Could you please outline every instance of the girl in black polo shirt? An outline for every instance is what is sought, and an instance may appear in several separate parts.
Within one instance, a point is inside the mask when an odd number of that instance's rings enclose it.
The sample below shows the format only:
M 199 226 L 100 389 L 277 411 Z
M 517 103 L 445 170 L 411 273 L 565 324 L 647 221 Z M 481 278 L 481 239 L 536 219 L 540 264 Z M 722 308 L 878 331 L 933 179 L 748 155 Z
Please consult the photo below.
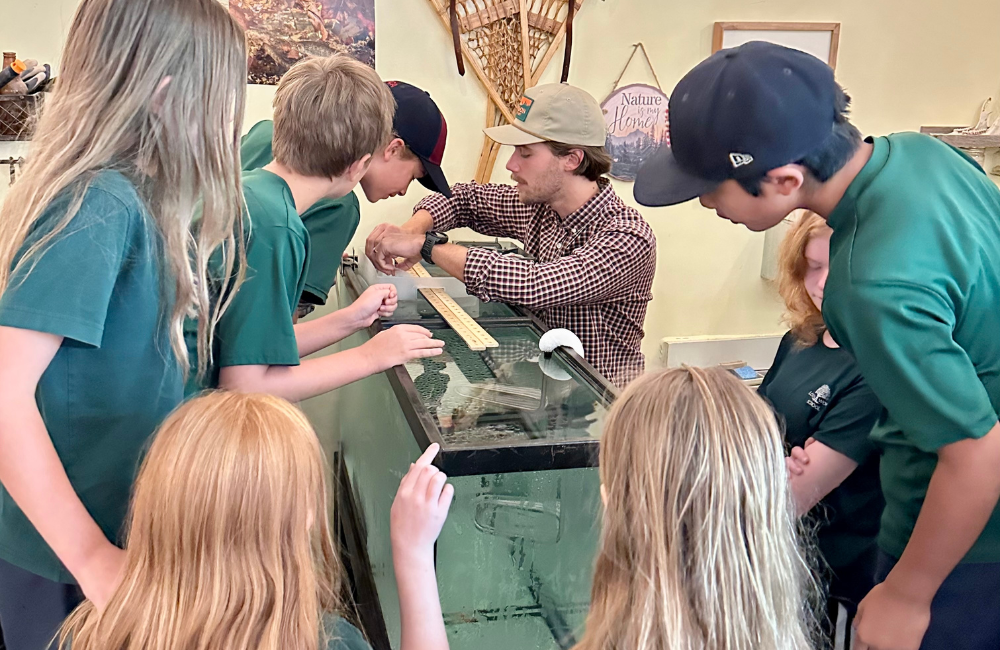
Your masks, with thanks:
M 827 331 L 820 312 L 828 267 L 831 228 L 816 214 L 807 213 L 791 228 L 781 248 L 779 289 L 787 308 L 786 319 L 791 328 L 782 340 L 773 363 L 759 389 L 784 422 L 786 442 L 792 453 L 788 459 L 790 479 L 799 514 L 808 514 L 817 524 L 818 545 L 828 566 L 827 581 L 830 617 L 828 633 L 833 637 L 849 638 L 851 620 L 860 601 L 874 585 L 876 542 L 883 502 L 879 482 L 877 453 L 868 436 L 882 409 L 850 354 L 840 348 Z

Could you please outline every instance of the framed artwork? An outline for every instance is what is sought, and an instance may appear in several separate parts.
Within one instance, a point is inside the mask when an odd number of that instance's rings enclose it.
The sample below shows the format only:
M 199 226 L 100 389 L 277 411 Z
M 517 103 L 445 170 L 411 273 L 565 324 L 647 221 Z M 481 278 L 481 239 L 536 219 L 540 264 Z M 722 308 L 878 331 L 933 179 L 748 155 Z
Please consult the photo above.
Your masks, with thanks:
M 830 67 L 836 69 L 841 23 L 800 22 L 715 22 L 713 31 L 712 52 L 738 46 L 750 41 L 765 41 L 805 51 L 828 63 Z
M 248 84 L 276 85 L 283 74 L 295 63 L 310 56 L 325 57 L 340 53 L 346 53 L 374 68 L 375 48 L 374 0 L 227 0 L 230 13 L 243 27 L 246 34 L 248 61 Z

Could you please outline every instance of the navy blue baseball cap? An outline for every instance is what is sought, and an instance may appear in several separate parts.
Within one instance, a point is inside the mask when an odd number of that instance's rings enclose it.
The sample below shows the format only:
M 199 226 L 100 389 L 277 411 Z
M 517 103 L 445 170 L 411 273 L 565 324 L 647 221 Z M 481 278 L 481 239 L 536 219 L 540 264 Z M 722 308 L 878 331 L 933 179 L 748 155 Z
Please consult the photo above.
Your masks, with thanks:
M 823 61 L 805 52 L 765 42 L 750 42 L 738 47 L 720 50 L 688 72 L 676 86 L 669 100 L 670 148 L 663 147 L 639 169 L 634 186 L 634 198 L 644 206 L 661 206 L 678 204 L 710 192 L 726 180 L 759 178 L 771 170 L 798 161 L 821 147 L 832 134 L 836 116 L 837 87 L 832 69 Z
M 398 81 L 386 81 L 397 105 L 393 121 L 394 132 L 421 161 L 425 174 L 418 179 L 423 186 L 451 198 L 450 187 L 441 169 L 441 165 L 447 137 L 447 125 L 443 115 L 427 92 L 409 84 Z

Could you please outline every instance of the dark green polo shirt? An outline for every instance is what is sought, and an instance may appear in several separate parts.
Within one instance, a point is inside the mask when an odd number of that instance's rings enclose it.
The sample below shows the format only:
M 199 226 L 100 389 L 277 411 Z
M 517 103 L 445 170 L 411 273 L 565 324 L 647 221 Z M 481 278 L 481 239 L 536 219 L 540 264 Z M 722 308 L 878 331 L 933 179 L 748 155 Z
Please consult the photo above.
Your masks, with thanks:
M 196 323 L 190 320 L 184 330 L 192 363 L 187 390 L 189 394 L 202 389 L 218 387 L 219 368 L 243 365 L 299 365 L 299 357 L 294 328 L 293 316 L 303 290 L 310 259 L 310 237 L 297 212 L 290 189 L 282 178 L 263 169 L 243 173 L 243 185 L 247 214 L 246 224 L 247 242 L 246 248 L 247 268 L 245 279 L 216 327 L 213 345 L 213 364 L 200 383 L 196 376 Z
M 358 227 L 360 219 L 359 201 L 352 191 L 340 199 L 323 199 L 315 203 L 301 217 L 309 233 L 312 249 L 310 264 L 306 279 L 303 301 L 315 304 L 325 304 L 331 287 L 335 284 L 336 276 L 342 257 Z M 243 137 L 241 148 L 242 169 L 246 171 L 262 168 L 273 160 L 272 146 L 273 122 L 266 120 L 258 123 Z
M 965 439 L 982 437 L 996 424 L 1000 398 L 1000 191 L 977 164 L 960 152 L 928 136 L 906 133 L 875 138 L 873 154 L 827 221 L 833 230 L 823 312 L 834 338 L 854 355 L 863 375 L 885 408 L 871 435 L 882 451 L 881 480 L 886 502 L 878 541 L 882 550 L 899 558 L 914 528 L 941 447 Z M 964 562 L 1000 562 L 1000 512 L 997 508 Z
M 41 378 L 35 395 L 44 423 L 76 493 L 109 539 L 119 544 L 133 481 L 147 442 L 163 419 L 182 400 L 182 373 L 168 340 L 167 321 L 172 308 L 163 302 L 159 272 L 162 254 L 160 237 L 133 184 L 118 172 L 103 171 L 90 184 L 76 215 L 29 271 L 16 273 L 0 299 L 0 325 L 60 335 L 64 341 Z M 52 581 L 75 582 L 5 490 L 0 487 L 0 558 Z M 29 235 L 21 254 L 62 220 L 70 203 L 69 191 L 56 199 L 45 211 Z

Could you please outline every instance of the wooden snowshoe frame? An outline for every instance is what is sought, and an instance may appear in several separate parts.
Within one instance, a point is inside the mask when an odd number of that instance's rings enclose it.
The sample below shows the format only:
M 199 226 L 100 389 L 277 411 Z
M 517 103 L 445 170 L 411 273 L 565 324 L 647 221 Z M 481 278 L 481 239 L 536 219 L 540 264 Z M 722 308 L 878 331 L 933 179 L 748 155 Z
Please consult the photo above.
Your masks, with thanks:
M 457 29 L 452 32 L 458 35 L 455 44 L 487 91 L 486 127 L 512 122 L 524 91 L 537 84 L 547 66 L 567 36 L 567 18 L 570 13 L 569 0 L 429 0 L 448 30 L 452 31 L 454 14 Z M 477 182 L 489 182 L 500 145 L 485 137 L 475 178 Z M 579 10 L 584 0 L 575 0 L 574 12 Z M 459 59 L 460 73 L 465 72 Z

